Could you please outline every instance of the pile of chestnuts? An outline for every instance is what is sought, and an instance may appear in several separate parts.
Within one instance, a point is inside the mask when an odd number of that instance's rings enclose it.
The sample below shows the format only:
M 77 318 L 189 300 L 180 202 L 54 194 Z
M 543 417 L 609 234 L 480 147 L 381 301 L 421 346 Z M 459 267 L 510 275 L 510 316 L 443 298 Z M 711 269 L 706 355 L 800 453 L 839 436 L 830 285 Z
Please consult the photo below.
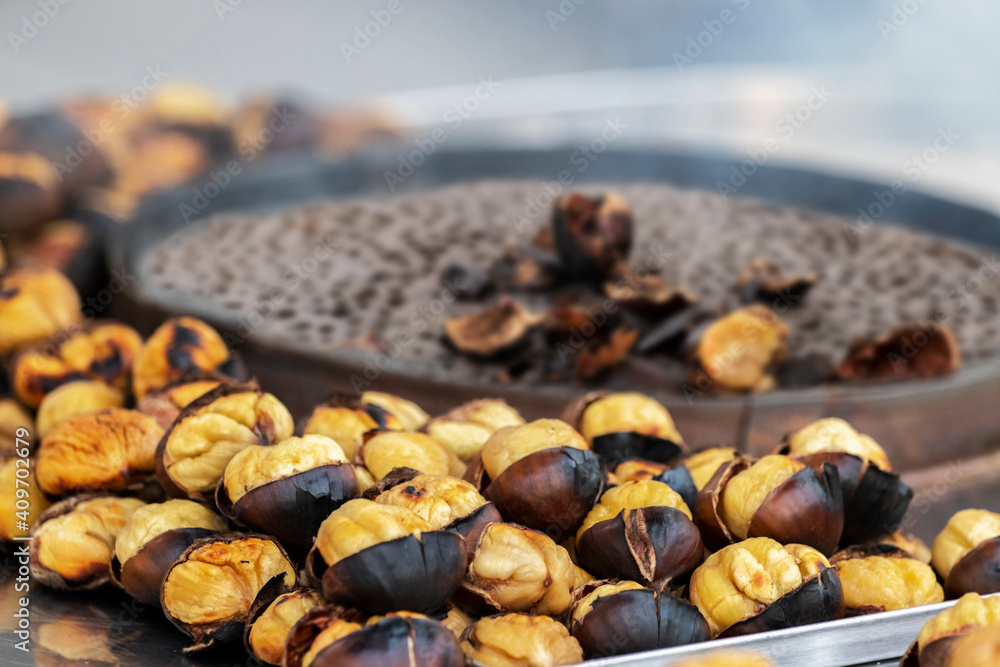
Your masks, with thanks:
M 982 510 L 960 511 L 929 548 L 898 530 L 912 496 L 876 442 L 837 418 L 807 424 L 756 460 L 726 445 L 690 450 L 665 407 L 643 394 L 594 392 L 567 406 L 562 419 L 526 420 L 502 400 L 482 399 L 432 417 L 411 401 L 384 392 L 332 397 L 296 423 L 281 401 L 247 377 L 216 331 L 196 319 L 168 320 L 146 341 L 124 325 L 96 322 L 62 332 L 58 320 L 12 362 L 14 397 L 0 400 L 0 477 L 5 501 L 14 504 L 11 432 L 31 451 L 31 569 L 38 583 L 73 592 L 113 584 L 143 604 L 159 607 L 168 621 L 190 638 L 188 652 L 239 641 L 262 663 L 300 667 L 335 665 L 464 665 L 467 658 L 485 665 L 554 666 L 940 602 L 964 595 L 952 615 L 926 627 L 910 658 L 926 665 L 947 639 L 957 655 L 997 644 L 996 630 L 956 642 L 953 627 L 969 628 L 960 616 L 993 619 L 995 598 L 983 601 L 973 594 L 1000 592 L 1000 515 Z M 729 664 L 721 653 L 690 665 Z M 8 542 L 20 534 L 4 521 L 0 537 Z M 768 664 L 764 658 L 744 656 L 742 664 Z

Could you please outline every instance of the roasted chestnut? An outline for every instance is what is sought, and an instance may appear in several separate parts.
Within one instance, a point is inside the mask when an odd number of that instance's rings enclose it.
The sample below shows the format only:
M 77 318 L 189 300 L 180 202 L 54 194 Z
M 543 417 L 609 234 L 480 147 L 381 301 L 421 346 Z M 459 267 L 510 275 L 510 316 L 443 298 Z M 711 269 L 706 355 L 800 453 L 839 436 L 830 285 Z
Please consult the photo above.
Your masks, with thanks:
M 786 357 L 787 349 L 788 327 L 772 310 L 762 305 L 756 304 L 739 309 L 717 320 L 707 327 L 698 342 L 697 357 L 701 367 L 713 383 L 723 389 L 763 391 L 773 388 L 775 381 L 771 371 Z
M 17 451 L 26 447 L 29 451 L 34 449 L 36 431 L 31 414 L 12 397 L 1 397 L 0 402 L 0 462 L 17 455 Z
M 292 435 L 294 425 L 291 415 L 285 406 L 272 395 L 262 392 L 253 385 L 223 385 L 193 401 L 183 410 L 160 441 L 156 451 L 156 471 L 158 479 L 168 494 L 174 497 L 186 497 L 196 500 L 211 500 L 230 460 L 239 452 L 253 445 L 268 445 L 285 440 Z
M 165 430 L 169 428 L 181 411 L 196 399 L 224 384 L 235 384 L 232 380 L 217 373 L 209 374 L 195 374 L 164 386 L 149 393 L 137 402 L 135 409 L 156 419 L 157 423 Z
M 444 331 L 447 342 L 458 351 L 476 359 L 489 359 L 512 353 L 524 345 L 533 331 L 543 322 L 545 316 L 530 311 L 508 296 L 503 296 L 498 301 L 476 312 L 450 317 L 445 322 Z
M 822 554 L 807 546 L 796 544 L 784 546 L 769 538 L 757 537 L 725 547 L 711 555 L 692 574 L 689 590 L 690 598 L 708 621 L 714 634 L 725 637 L 742 635 L 838 619 L 844 616 L 844 593 L 836 571 Z
M 662 482 L 645 479 L 610 488 L 588 514 L 577 533 L 576 550 L 579 563 L 584 568 L 600 576 L 638 581 L 657 590 L 665 590 L 681 583 L 702 562 L 704 547 L 699 532 L 692 520 L 691 512 L 678 493 Z
M 0 320 L 6 324 L 0 329 L 0 356 L 7 355 L 19 347 L 42 340 L 78 322 L 82 318 L 80 298 L 71 282 L 56 269 L 26 270 L 9 272 L 0 277 Z
M 984 510 L 968 509 L 957 513 L 950 518 L 945 528 L 935 539 L 932 546 L 932 564 L 944 582 L 945 590 L 949 597 L 956 597 L 972 592 L 984 595 L 1000 592 L 1000 514 Z
M 932 568 L 926 564 L 908 557 L 906 553 L 894 547 L 884 546 L 869 548 L 850 549 L 836 554 L 830 561 L 836 566 L 844 592 L 846 615 L 851 616 L 903 609 L 938 603 L 944 601 L 944 593 Z
M 578 640 L 587 659 L 621 655 L 712 640 L 712 631 L 697 607 L 670 594 L 651 590 L 631 581 L 598 581 L 583 586 L 577 592 L 568 623 L 572 636 Z
M 310 548 L 321 523 L 333 510 L 360 493 L 354 469 L 347 461 L 339 445 L 330 438 L 316 435 L 289 438 L 273 446 L 252 445 L 237 453 L 228 463 L 216 491 L 217 506 L 224 515 L 241 525 L 275 536 L 285 545 L 306 551 Z
M 355 457 L 357 462 L 363 465 L 377 481 L 382 479 L 396 467 L 407 467 L 427 474 L 461 476 L 465 473 L 465 466 L 452 451 L 426 434 L 414 432 L 384 431 L 370 436 L 356 451 Z
M 983 628 L 997 629 L 1000 625 L 1000 596 L 982 597 L 974 593 L 967 593 L 960 598 L 957 603 L 932 618 L 924 624 L 916 641 L 912 644 L 901 662 L 901 667 L 938 667 L 954 665 L 958 667 L 973 667 L 969 664 L 954 662 L 953 655 L 959 647 L 959 643 L 964 636 Z
M 135 355 L 133 366 L 133 393 L 138 401 L 150 392 L 193 372 L 208 372 L 218 368 L 230 360 L 230 353 L 221 336 L 210 325 L 191 317 L 181 317 L 168 320 L 159 326 Z
M 12 541 L 16 538 L 25 536 L 49 504 L 38 485 L 36 478 L 35 470 L 26 464 L 27 459 L 13 458 L 0 463 L 0 518 L 0 544 Z
M 553 667 L 578 664 L 583 661 L 583 651 L 577 639 L 571 636 L 565 626 L 547 616 L 532 616 L 513 613 L 480 619 L 464 631 L 461 640 L 461 649 L 467 658 L 489 667 Z
M 675 663 L 674 667 L 774 667 L 772 662 L 762 655 L 755 653 L 726 650 L 722 651 L 715 651 L 704 657 L 691 659 Z
M 695 452 L 686 457 L 681 464 L 689 473 L 698 491 L 702 490 L 709 482 L 720 468 L 734 459 L 739 453 L 732 447 L 710 447 Z
M 908 556 L 925 564 L 931 564 L 931 550 L 922 540 L 904 531 L 899 530 L 889 535 L 883 536 L 874 541 L 867 542 L 861 546 L 868 548 L 880 546 L 888 546 L 896 548 L 905 552 Z
M 633 217 L 631 209 L 621 197 L 612 192 L 592 198 L 577 191 L 557 199 L 553 209 L 552 226 L 555 245 L 564 270 L 572 277 L 593 282 L 602 282 L 623 272 L 633 242 Z
M 186 549 L 197 540 L 227 529 L 226 521 L 206 507 L 189 500 L 172 499 L 165 502 L 143 506 L 132 512 L 115 542 L 114 556 L 110 564 L 112 579 L 128 593 L 144 604 L 159 605 L 161 582 L 167 570 Z
M 814 467 L 827 463 L 837 468 L 843 496 L 845 519 L 842 544 L 851 545 L 876 539 L 893 532 L 898 528 L 913 497 L 913 492 L 892 470 L 885 452 L 872 438 L 856 431 L 844 420 L 828 417 L 812 423 L 790 436 L 787 443 L 780 451 Z
M 253 607 L 249 613 L 244 634 L 244 643 L 249 653 L 264 663 L 275 665 L 281 665 L 287 637 L 296 623 L 311 611 L 325 604 L 319 592 L 308 588 L 301 588 L 296 590 L 282 593 L 266 604 L 266 597 Z M 274 579 L 265 586 L 276 585 L 280 580 Z
M 522 612 L 534 614 L 560 615 L 570 607 L 577 576 L 576 568 L 567 551 L 542 533 L 512 524 L 493 523 L 479 525 L 467 536 L 468 567 L 456 602 L 475 616 L 497 612 Z
M 40 154 L 34 151 L 10 151 L 6 141 L 0 141 L 0 203 L 5 213 L 0 223 L 0 228 L 3 232 L 18 231 L 28 231 L 58 216 L 64 201 L 59 175 L 53 165 Z
M 131 327 L 116 323 L 100 323 L 92 322 L 74 329 L 61 332 L 35 345 L 18 355 L 13 368 L 13 386 L 20 400 L 30 407 L 38 407 L 48 393 L 66 383 L 81 380 L 92 380 L 102 382 L 121 391 L 127 390 L 127 380 L 135 354 L 143 343 L 139 334 Z
M 187 548 L 167 570 L 161 586 L 160 599 L 163 612 L 175 626 L 192 638 L 193 644 L 184 651 L 191 652 L 206 649 L 218 642 L 234 641 L 242 637 L 245 621 L 261 590 L 275 577 L 282 578 L 285 585 L 290 586 L 296 581 L 294 568 L 280 545 L 269 537 L 242 533 L 228 533 L 220 535 L 213 535 L 197 540 Z
M 992 667 L 1000 663 L 1000 627 L 986 627 L 967 633 L 954 643 L 950 659 L 946 667 Z
M 452 632 L 441 623 L 420 614 L 402 613 L 372 618 L 364 626 L 354 613 L 334 608 L 319 608 L 309 613 L 294 627 L 286 645 L 283 663 L 286 667 L 367 667 L 374 665 L 389 667 L 464 667 L 465 662 L 458 640 Z
M 628 482 L 654 479 L 667 470 L 669 466 L 665 464 L 637 459 L 621 462 L 612 471 L 608 473 L 608 485 L 620 485 Z
M 428 422 L 425 429 L 430 436 L 450 449 L 466 463 L 480 452 L 484 444 L 495 431 L 506 426 L 517 426 L 526 423 L 518 412 L 501 399 L 478 399 L 462 405 Z
M 303 428 L 303 433 L 322 435 L 333 439 L 340 445 L 348 459 L 354 459 L 357 447 L 362 444 L 364 434 L 376 430 L 404 430 L 403 422 L 394 415 L 375 403 L 366 403 L 352 396 L 334 395 L 324 403 L 314 408 Z
M 563 416 L 565 421 L 579 430 L 603 463 L 613 466 L 630 459 L 638 458 L 665 463 L 677 458 L 682 454 L 683 441 L 667 409 L 654 399 L 637 392 L 610 393 L 606 392 L 593 392 L 582 397 L 568 406 Z
M 703 539 L 711 550 L 750 537 L 770 537 L 784 544 L 804 544 L 831 555 L 839 543 L 844 521 L 841 488 L 836 468 L 827 464 L 812 468 L 787 456 L 769 455 L 755 461 L 740 456 L 718 470 L 710 482 L 699 493 L 696 504 L 696 512 Z
M 125 399 L 122 391 L 99 381 L 79 380 L 62 385 L 45 395 L 39 407 L 37 417 L 37 436 L 44 438 L 53 427 L 76 415 L 106 409 L 124 407 Z
M 76 496 L 53 505 L 40 515 L 33 529 L 30 554 L 32 576 L 41 583 L 52 588 L 67 590 L 84 590 L 98 587 L 110 581 L 110 565 L 114 552 L 116 539 L 132 512 L 145 505 L 136 498 Z
M 502 517 L 492 503 L 485 500 L 471 483 L 447 475 L 429 475 L 419 474 L 378 494 L 375 499 L 377 503 L 402 507 L 413 511 L 426 521 L 433 530 L 445 529 L 457 532 L 465 537 L 480 523 L 502 522 Z
M 504 518 L 544 532 L 558 543 L 574 534 L 603 489 L 603 476 L 599 460 L 581 435 L 561 420 L 543 419 L 519 426 L 509 426 L 497 430 L 484 445 L 481 454 L 481 466 L 471 465 L 469 474 L 473 482 L 479 482 L 485 498 L 495 504 Z
M 379 408 L 396 418 L 402 426 L 401 430 L 416 431 L 424 427 L 427 423 L 430 417 L 420 406 L 413 402 L 392 394 L 383 392 L 367 391 L 362 393 L 360 400 L 362 404 Z
M 359 499 L 349 501 L 330 514 L 319 529 L 314 546 L 307 559 L 307 571 L 322 583 L 324 597 L 332 603 L 377 614 L 403 610 L 430 613 L 442 610 L 461 583 L 466 563 L 465 546 L 461 536 L 451 531 L 435 530 L 420 516 L 406 508 Z
M 142 484 L 150 480 L 156 467 L 156 449 L 163 432 L 152 418 L 134 411 L 116 408 L 77 415 L 58 424 L 44 437 L 39 447 L 37 461 L 37 477 L 40 488 L 49 496 L 61 496 L 88 491 L 116 491 Z

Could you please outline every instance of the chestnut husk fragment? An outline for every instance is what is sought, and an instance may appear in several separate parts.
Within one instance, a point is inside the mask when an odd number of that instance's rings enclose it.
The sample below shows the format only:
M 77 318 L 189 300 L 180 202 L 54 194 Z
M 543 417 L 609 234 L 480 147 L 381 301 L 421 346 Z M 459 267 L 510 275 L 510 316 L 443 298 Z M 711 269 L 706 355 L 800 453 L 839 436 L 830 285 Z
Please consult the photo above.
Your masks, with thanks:
M 668 593 L 657 592 L 649 589 L 632 589 L 602 597 L 594 601 L 591 610 L 581 622 L 571 622 L 570 632 L 579 642 L 588 660 L 703 642 L 712 639 L 712 633 L 708 623 L 695 606 Z M 591 582 L 577 591 L 577 596 L 582 597 L 604 582 Z
M 818 276 L 815 270 L 806 274 L 786 276 L 776 265 L 761 259 L 756 259 L 739 275 L 736 285 L 742 303 L 750 303 L 757 301 L 778 300 L 787 307 L 797 307 L 817 280 Z
M 828 568 L 806 581 L 796 589 L 781 597 L 758 614 L 735 623 L 720 634 L 719 638 L 733 637 L 824 622 L 843 618 L 845 612 L 844 593 L 838 574 L 834 568 Z
M 614 518 L 596 523 L 580 535 L 577 541 L 576 550 L 580 566 L 597 575 L 632 580 L 662 591 L 682 583 L 701 562 L 704 555 L 704 546 L 698 529 L 684 513 L 674 507 L 653 506 L 629 511 L 620 513 Z
M 496 304 L 488 306 L 479 312 L 449 318 L 445 324 L 445 334 L 449 343 L 460 352 L 477 358 L 491 358 L 513 350 L 526 341 L 529 335 L 543 320 L 543 316 L 529 312 L 509 296 L 503 296 Z
M 986 595 L 1000 592 L 1000 537 L 994 537 L 981 543 L 970 551 L 952 568 L 944 582 L 946 595 L 950 598 L 957 598 L 970 592 Z
M 961 353 L 955 334 L 947 324 L 939 324 L 930 332 L 926 326 L 914 323 L 901 326 L 876 339 L 853 341 L 845 358 L 836 369 L 836 378 L 842 380 L 903 380 L 911 378 L 928 378 L 944 376 L 955 372 L 961 364 Z M 919 334 L 927 341 L 921 346 L 913 342 Z
M 841 544 L 846 546 L 874 540 L 894 532 L 900 525 L 914 495 L 912 489 L 903 482 L 898 474 L 885 471 L 855 455 L 842 452 L 824 452 L 798 457 L 800 461 L 814 468 L 823 463 L 835 466 L 841 483 L 845 520 Z
M 577 191 L 558 198 L 553 208 L 552 227 L 554 240 L 560 261 L 568 274 L 582 280 L 597 281 L 615 274 L 628 257 L 633 239 L 633 224 L 632 213 L 627 204 L 615 195 L 589 197 Z
M 315 546 L 307 558 L 307 566 L 311 575 L 321 580 L 324 598 L 335 604 L 359 609 L 371 614 L 383 614 L 402 610 L 430 614 L 440 611 L 459 588 L 465 573 L 466 561 L 466 549 L 463 537 L 454 532 L 443 530 L 421 532 L 420 538 L 409 535 L 374 545 L 327 566 Z
M 284 577 L 276 576 L 271 579 L 263 586 L 252 604 L 244 625 L 243 640 L 244 648 L 250 656 L 255 655 L 250 644 L 250 634 L 253 624 L 279 596 L 290 592 L 294 589 L 288 583 L 284 581 Z
M 216 505 L 224 516 L 239 524 L 275 537 L 284 545 L 298 549 L 304 552 L 310 548 L 322 522 L 336 509 L 344 503 L 360 494 L 357 478 L 351 465 L 346 462 L 321 466 L 270 482 L 249 491 L 235 503 L 231 502 L 225 487 L 225 478 L 220 479 L 216 492 Z
M 783 544 L 803 544 L 814 548 L 826 555 L 832 555 L 837 550 L 844 527 L 843 496 L 839 476 L 835 467 L 824 462 L 819 469 L 808 467 L 795 473 L 770 492 L 753 516 L 748 529 L 748 537 L 769 537 Z M 738 473 L 750 467 L 751 461 L 744 457 L 738 457 L 719 469 L 698 495 L 695 514 L 702 532 L 702 537 L 709 549 L 716 550 L 737 541 L 726 526 L 719 513 L 721 494 L 727 482 Z M 806 517 L 800 516 L 805 506 L 810 508 Z
M 400 616 L 389 616 L 344 636 L 318 652 L 309 667 L 370 667 L 375 664 L 381 667 L 464 667 L 465 658 L 456 636 L 439 622 L 431 619 Z
M 165 574 L 173 564 L 194 542 L 216 532 L 207 528 L 177 528 L 160 534 L 145 544 L 131 557 L 124 563 L 119 562 L 117 555 L 113 557 L 111 564 L 111 577 L 113 582 L 138 601 L 150 605 L 158 605 L 160 598 L 160 588 Z
M 694 512 L 699 492 L 689 470 L 685 465 L 681 464 L 667 470 L 652 479 L 664 483 L 681 496 L 688 508 Z
M 483 496 L 494 504 L 506 521 L 519 524 L 545 533 L 558 543 L 573 535 L 604 488 L 604 477 L 598 457 L 592 451 L 566 447 L 557 447 L 536 452 L 513 463 L 483 490 Z M 474 468 L 470 462 L 469 471 Z
M 626 276 L 616 282 L 606 282 L 603 287 L 605 295 L 624 307 L 640 315 L 659 320 L 673 315 L 697 303 L 697 297 L 687 291 L 669 288 L 661 276 L 653 274 L 643 277 L 632 275 Z

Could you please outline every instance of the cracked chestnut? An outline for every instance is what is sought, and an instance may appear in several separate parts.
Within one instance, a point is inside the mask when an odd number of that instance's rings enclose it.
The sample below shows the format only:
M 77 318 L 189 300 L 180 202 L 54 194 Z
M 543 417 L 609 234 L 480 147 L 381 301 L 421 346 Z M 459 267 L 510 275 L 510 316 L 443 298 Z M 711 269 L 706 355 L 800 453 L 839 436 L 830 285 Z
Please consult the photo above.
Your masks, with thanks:
M 978 509 L 967 509 L 959 512 L 950 518 L 944 529 L 935 539 L 932 546 L 932 564 L 945 583 L 945 590 L 949 597 L 956 597 L 972 592 L 984 595 L 1000 592 L 1000 514 Z
M 633 580 L 660 591 L 678 587 L 702 561 L 704 548 L 700 534 L 693 522 L 691 512 L 679 494 L 662 482 L 645 479 L 610 488 L 588 514 L 577 533 L 576 550 L 579 564 L 587 570 L 603 577 Z
M 139 400 L 152 391 L 179 379 L 189 373 L 214 371 L 230 361 L 230 353 L 223 339 L 215 329 L 200 320 L 190 317 L 181 317 L 168 320 L 159 326 L 134 356 L 132 381 L 134 397 Z
M 43 398 L 37 412 L 37 436 L 44 438 L 53 427 L 76 415 L 111 408 L 124 408 L 125 398 L 122 391 L 99 381 L 80 380 L 61 385 Z
M 426 434 L 416 432 L 384 431 L 367 436 L 365 442 L 357 448 L 355 455 L 356 462 L 364 466 L 372 475 L 376 481 L 381 480 L 397 467 L 406 467 L 427 474 L 462 477 L 467 468 L 452 451 Z
M 842 618 L 844 614 L 844 593 L 836 570 L 822 554 L 810 547 L 798 544 L 783 546 L 771 538 L 757 537 L 725 547 L 709 556 L 692 574 L 689 590 L 690 598 L 707 620 L 714 634 L 723 637 L 737 636 L 816 623 Z
M 313 409 L 302 430 L 305 435 L 313 434 L 326 436 L 333 439 L 340 445 L 348 459 L 354 459 L 356 450 L 363 442 L 365 434 L 371 431 L 400 431 L 405 430 L 404 422 L 380 405 L 352 396 L 339 394 L 331 397 L 325 402 Z
M 578 664 L 583 661 L 583 651 L 579 643 L 562 624 L 547 616 L 532 616 L 513 613 L 480 619 L 463 632 L 461 640 L 461 649 L 468 659 L 490 667 L 553 667 Z
M 864 547 L 837 552 L 831 560 L 839 574 L 844 592 L 846 615 L 853 616 L 903 609 L 944 602 L 944 593 L 935 573 L 929 565 L 908 557 L 907 553 L 894 547 L 883 545 L 875 547 Z
M 428 523 L 434 531 L 441 529 L 454 531 L 465 537 L 480 523 L 502 522 L 502 518 L 495 506 L 484 498 L 471 483 L 450 476 L 418 474 L 379 493 L 375 498 L 376 503 L 403 507 L 414 512 Z
M 134 598 L 145 604 L 159 605 L 161 581 L 168 569 L 186 549 L 198 539 L 228 530 L 226 522 L 214 512 L 203 505 L 188 500 L 172 499 L 165 502 L 143 506 L 132 512 L 117 538 L 111 565 L 111 574 L 113 581 Z
M 160 602 L 164 613 L 173 624 L 194 641 L 184 652 L 194 652 L 209 648 L 217 643 L 241 640 L 248 614 L 268 582 L 277 577 L 288 587 L 295 583 L 295 570 L 281 546 L 268 536 L 240 533 L 227 533 L 201 538 L 190 545 L 168 569 L 164 576 L 160 592 Z M 272 586 L 265 593 L 273 593 Z
M 309 574 L 322 582 L 324 597 L 332 603 L 376 614 L 402 610 L 429 613 L 439 612 L 458 589 L 465 571 L 466 559 L 464 540 L 457 533 L 445 530 L 435 530 L 419 515 L 404 507 L 377 503 L 364 499 L 353 499 L 336 509 L 321 525 L 306 565 Z
M 386 413 L 396 418 L 402 426 L 400 430 L 417 431 L 424 427 L 431 418 L 420 406 L 413 402 L 390 393 L 371 391 L 364 391 L 360 399 L 362 404 L 376 408 L 380 408 Z
M 145 414 L 152 416 L 163 429 L 168 430 L 181 411 L 196 399 L 200 397 L 222 385 L 235 384 L 232 380 L 218 373 L 202 374 L 195 373 L 150 392 L 136 403 L 135 409 Z
M 501 399 L 479 399 L 464 404 L 440 416 L 430 420 L 425 426 L 425 430 L 430 436 L 450 449 L 463 461 L 467 462 L 480 452 L 491 435 L 502 427 L 523 425 L 525 421 L 517 411 Z
M 582 397 L 568 406 L 563 415 L 564 421 L 577 428 L 603 463 L 613 466 L 630 459 L 643 459 L 665 463 L 682 456 L 683 440 L 675 425 L 672 417 L 665 407 L 654 399 L 637 392 L 593 392 Z
M 305 551 L 309 549 L 320 526 L 326 517 L 346 501 L 361 494 L 354 469 L 336 442 L 323 436 L 310 435 L 290 438 L 272 446 L 252 445 L 235 454 L 227 465 L 216 490 L 216 503 L 221 513 L 238 524 L 276 537 L 284 545 Z
M 311 611 L 325 605 L 324 601 L 318 590 L 303 588 L 290 591 L 286 590 L 282 581 L 276 578 L 267 583 L 265 587 L 277 587 L 281 592 L 271 601 L 268 595 L 261 595 L 249 612 L 244 633 L 244 645 L 249 653 L 264 663 L 274 665 L 281 665 L 287 638 L 295 625 Z
M 0 277 L 0 320 L 6 324 L 0 330 L 0 357 L 9 354 L 22 346 L 40 341 L 78 322 L 81 318 L 81 302 L 74 286 L 62 273 L 53 269 L 12 271 Z
M 772 374 L 775 368 L 786 357 L 789 328 L 770 308 L 759 305 L 750 305 L 735 311 L 717 320 L 708 326 L 702 334 L 697 346 L 697 357 L 701 367 L 713 383 L 721 388 L 742 391 L 764 391 L 774 387 L 775 380 Z
M 696 503 L 696 513 L 703 538 L 709 548 L 714 549 L 750 537 L 769 537 L 785 544 L 804 544 L 827 554 L 835 553 L 843 531 L 844 519 L 841 487 L 836 468 L 824 463 L 817 469 L 784 455 L 769 455 L 755 461 L 742 457 L 737 457 L 717 471 L 710 482 L 700 491 Z
M 967 593 L 960 598 L 957 603 L 932 618 L 924 624 L 917 639 L 910 647 L 900 663 L 901 667 L 938 667 L 954 665 L 958 667 L 973 667 L 963 663 L 954 663 L 953 658 L 963 637 L 982 629 L 997 630 L 1000 626 L 1000 596 L 982 597 L 974 593 Z
M 712 631 L 697 607 L 668 593 L 654 591 L 632 581 L 596 581 L 583 586 L 577 590 L 568 623 L 571 634 L 578 640 L 587 659 L 616 656 L 707 641 L 712 639 Z

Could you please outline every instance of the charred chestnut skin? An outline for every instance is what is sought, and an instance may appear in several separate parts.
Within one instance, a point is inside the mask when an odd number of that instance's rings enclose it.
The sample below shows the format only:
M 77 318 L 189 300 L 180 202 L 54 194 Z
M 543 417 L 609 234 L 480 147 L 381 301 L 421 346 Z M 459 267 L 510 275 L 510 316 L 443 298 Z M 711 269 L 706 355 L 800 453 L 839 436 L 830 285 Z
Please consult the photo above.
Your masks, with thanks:
M 281 543 L 304 553 L 310 548 L 320 525 L 330 514 L 347 500 L 357 497 L 360 493 L 356 476 L 352 467 L 346 463 L 322 466 L 265 484 L 249 491 L 235 503 L 231 502 L 225 487 L 225 478 L 220 479 L 216 492 L 216 504 L 222 514 L 236 523 L 276 537 Z
M 825 463 L 818 469 L 807 467 L 795 473 L 770 492 L 751 519 L 748 537 L 769 537 L 783 544 L 803 544 L 814 548 L 828 556 L 836 551 L 842 535 L 844 524 L 842 489 L 836 468 Z M 738 457 L 717 471 L 710 482 L 701 490 L 696 501 L 695 512 L 704 542 L 709 549 L 716 550 L 737 541 L 725 524 L 719 512 L 721 493 L 730 479 L 751 466 L 751 460 L 745 457 Z
M 835 569 L 829 568 L 803 583 L 799 588 L 781 597 L 759 614 L 734 624 L 720 634 L 719 638 L 733 637 L 823 622 L 843 618 L 845 612 L 844 601 L 844 594 L 840 579 Z
M 160 598 L 160 588 L 164 575 L 178 558 L 193 544 L 198 540 L 212 535 L 215 531 L 205 528 L 185 528 L 171 530 L 161 534 L 151 540 L 123 564 L 115 556 L 111 563 L 111 580 L 138 601 L 150 605 L 158 605 Z
M 984 541 L 967 553 L 951 570 L 945 580 L 945 591 L 949 598 L 956 598 L 968 593 L 972 592 L 984 595 L 1000 592 L 1000 536 Z
M 601 597 L 593 602 L 591 610 L 579 621 L 572 615 L 569 624 L 571 633 L 580 643 L 586 659 L 609 657 L 703 642 L 712 639 L 712 632 L 707 622 L 695 606 L 668 593 L 656 592 L 645 587 L 621 591 Z M 577 591 L 577 597 L 581 598 L 608 581 L 587 583 Z
M 661 590 L 676 585 L 694 570 L 702 562 L 704 547 L 700 534 L 692 521 L 679 510 L 672 507 L 652 506 L 620 513 L 613 519 L 598 522 L 581 534 L 575 547 L 580 565 L 588 571 L 600 576 L 613 577 L 637 581 Z
M 599 460 L 592 451 L 566 447 L 558 447 L 535 452 L 513 463 L 483 489 L 483 496 L 494 504 L 504 519 L 545 533 L 558 543 L 572 535 L 600 495 L 604 485 L 604 477 Z
M 447 602 L 458 589 L 463 579 L 466 563 L 466 552 L 463 538 L 456 533 L 448 531 L 425 531 L 418 537 L 409 535 L 374 545 L 327 566 L 318 550 L 313 550 L 307 559 L 307 568 L 312 576 L 320 580 L 325 599 L 337 605 L 359 609 L 373 615 L 401 611 L 433 614 L 444 608 Z

